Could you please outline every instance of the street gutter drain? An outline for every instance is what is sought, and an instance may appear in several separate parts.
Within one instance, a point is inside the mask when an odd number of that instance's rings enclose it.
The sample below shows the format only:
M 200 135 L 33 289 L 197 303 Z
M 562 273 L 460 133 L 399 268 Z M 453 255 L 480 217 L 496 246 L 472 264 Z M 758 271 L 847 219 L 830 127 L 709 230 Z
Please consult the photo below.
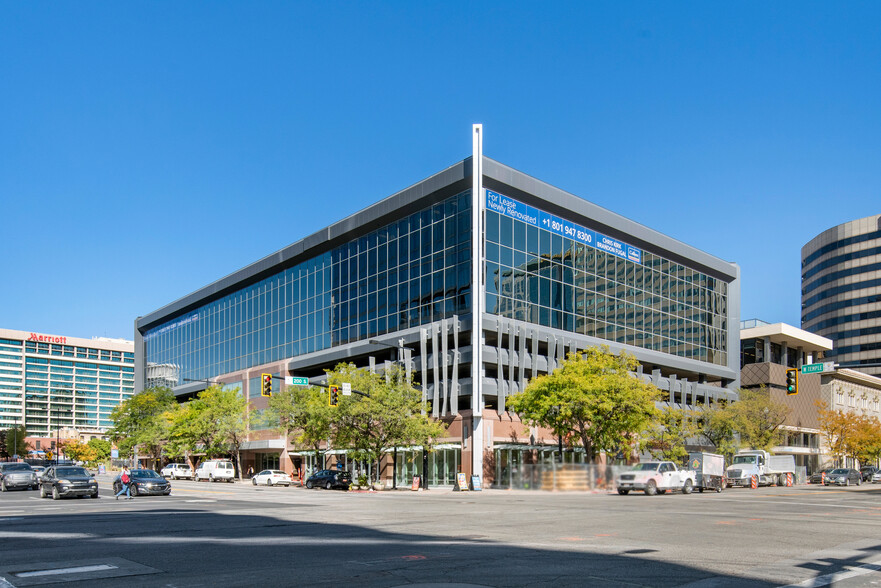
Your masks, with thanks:
M 12 573 L 14 577 L 24 578 L 44 576 L 65 574 L 88 573 L 98 571 L 104 571 L 118 569 L 117 566 L 103 564 L 99 565 L 83 566 L 78 567 L 60 568 Z

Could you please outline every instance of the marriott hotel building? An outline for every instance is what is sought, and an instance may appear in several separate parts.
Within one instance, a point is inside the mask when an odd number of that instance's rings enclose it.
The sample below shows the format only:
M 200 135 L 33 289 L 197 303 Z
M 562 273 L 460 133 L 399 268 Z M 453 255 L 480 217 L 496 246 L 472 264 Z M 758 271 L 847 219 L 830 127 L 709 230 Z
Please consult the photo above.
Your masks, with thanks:
M 448 436 L 430 450 L 428 484 L 452 484 L 457 471 L 482 475 L 488 483 L 505 486 L 502 464 L 519 464 L 523 453 L 544 445 L 553 449 L 557 442 L 547 432 L 526 427 L 506 407 L 506 399 L 537 376 L 553 371 L 569 352 L 600 344 L 633 353 L 641 363 L 638 375 L 662 388 L 670 405 L 692 405 L 721 398 L 732 399 L 739 384 L 739 267 L 483 156 L 481 125 L 473 126 L 472 156 L 135 321 L 135 386 L 138 391 L 150 384 L 150 373 L 162 372 L 179 396 L 190 396 L 214 381 L 239 386 L 257 412 L 267 407 L 260 394 L 259 375 L 304 376 L 321 383 L 325 371 L 344 361 L 374 368 L 403 357 L 421 384 L 433 416 L 449 423 Z M 275 431 L 253 431 L 247 446 L 246 466 L 290 468 L 301 458 Z M 397 484 L 407 483 L 421 461 L 421 448 L 397 448 Z

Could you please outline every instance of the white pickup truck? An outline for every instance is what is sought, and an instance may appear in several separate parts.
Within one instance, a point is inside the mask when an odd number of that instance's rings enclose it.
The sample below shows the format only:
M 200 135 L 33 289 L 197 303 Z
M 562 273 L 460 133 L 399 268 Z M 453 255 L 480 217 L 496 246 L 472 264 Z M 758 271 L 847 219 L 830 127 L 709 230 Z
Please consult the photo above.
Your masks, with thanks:
M 663 494 L 670 490 L 681 490 L 683 494 L 690 494 L 695 486 L 695 471 L 681 470 L 672 461 L 654 461 L 637 464 L 635 468 L 619 475 L 616 481 L 616 487 L 619 494 L 626 495 L 632 490 L 642 490 L 646 495 Z

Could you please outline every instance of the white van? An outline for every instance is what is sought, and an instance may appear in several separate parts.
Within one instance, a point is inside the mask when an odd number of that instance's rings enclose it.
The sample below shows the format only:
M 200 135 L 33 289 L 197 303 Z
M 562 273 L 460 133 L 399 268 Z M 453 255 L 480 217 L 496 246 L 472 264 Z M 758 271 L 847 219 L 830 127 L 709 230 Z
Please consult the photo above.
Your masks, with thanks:
M 221 481 L 234 482 L 235 472 L 232 462 L 225 460 L 209 460 L 199 464 L 195 471 L 194 478 L 195 481 L 207 480 L 210 481 Z

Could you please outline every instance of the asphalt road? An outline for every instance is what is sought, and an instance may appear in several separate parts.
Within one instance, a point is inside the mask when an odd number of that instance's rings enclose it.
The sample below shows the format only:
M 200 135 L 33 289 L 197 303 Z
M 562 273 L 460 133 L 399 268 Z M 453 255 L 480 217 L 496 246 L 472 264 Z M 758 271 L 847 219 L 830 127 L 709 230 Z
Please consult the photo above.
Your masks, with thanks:
M 117 501 L 111 495 L 108 478 L 102 478 L 100 499 L 41 500 L 33 490 L 0 493 L 0 588 L 62 583 L 82 587 L 155 586 L 182 587 L 257 586 L 371 586 L 384 587 L 438 585 L 506 587 L 615 586 L 764 587 L 787 585 L 860 587 L 881 585 L 881 484 L 847 488 L 804 486 L 790 488 L 730 489 L 722 493 L 657 496 L 488 490 L 462 493 L 449 491 L 352 493 L 296 488 L 255 488 L 249 483 L 215 484 L 174 481 L 170 497 L 146 497 Z

